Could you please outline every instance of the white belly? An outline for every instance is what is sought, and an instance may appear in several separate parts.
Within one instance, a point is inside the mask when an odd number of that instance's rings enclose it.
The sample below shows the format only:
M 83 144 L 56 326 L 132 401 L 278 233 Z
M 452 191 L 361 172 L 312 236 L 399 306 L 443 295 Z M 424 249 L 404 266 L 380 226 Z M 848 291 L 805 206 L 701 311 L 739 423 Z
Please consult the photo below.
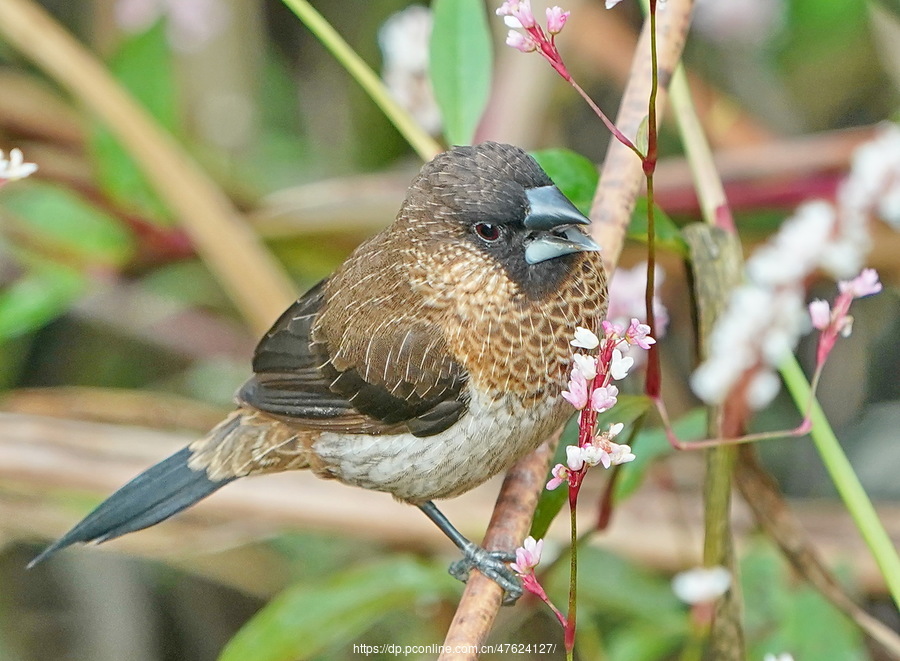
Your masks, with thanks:
M 432 436 L 419 438 L 407 433 L 394 435 L 376 436 L 323 433 L 313 446 L 313 450 L 324 463 L 329 474 L 346 483 L 370 489 L 389 492 L 402 500 L 418 503 L 437 498 L 453 497 L 471 489 L 507 468 L 519 458 L 533 450 L 573 411 L 561 398 L 544 399 L 526 412 L 517 397 L 508 396 L 494 403 L 474 398 L 470 401 L 467 413 L 448 430 Z

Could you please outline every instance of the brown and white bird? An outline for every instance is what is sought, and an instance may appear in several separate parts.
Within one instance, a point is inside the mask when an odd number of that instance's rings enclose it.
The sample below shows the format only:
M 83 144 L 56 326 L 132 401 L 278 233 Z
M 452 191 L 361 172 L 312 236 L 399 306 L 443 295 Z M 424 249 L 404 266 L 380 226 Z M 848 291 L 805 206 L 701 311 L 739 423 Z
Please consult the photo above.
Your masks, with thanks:
M 532 450 L 573 412 L 560 395 L 566 384 L 571 352 L 569 341 L 578 325 L 598 332 L 606 309 L 606 278 L 598 246 L 578 227 L 590 223 L 561 193 L 532 157 L 517 147 L 494 143 L 451 149 L 424 166 L 412 184 L 394 223 L 358 247 L 333 275 L 310 290 L 283 314 L 255 349 L 253 375 L 236 395 L 237 409 L 207 435 L 134 478 L 35 559 L 31 565 L 76 542 L 100 542 L 156 524 L 204 498 L 236 478 L 306 468 L 318 476 L 393 494 L 397 499 L 420 507 L 464 552 L 464 560 L 451 571 L 462 576 L 475 566 L 502 585 L 513 600 L 522 589 L 504 562 L 509 554 L 488 552 L 461 536 L 431 501 L 459 495 L 486 481 Z

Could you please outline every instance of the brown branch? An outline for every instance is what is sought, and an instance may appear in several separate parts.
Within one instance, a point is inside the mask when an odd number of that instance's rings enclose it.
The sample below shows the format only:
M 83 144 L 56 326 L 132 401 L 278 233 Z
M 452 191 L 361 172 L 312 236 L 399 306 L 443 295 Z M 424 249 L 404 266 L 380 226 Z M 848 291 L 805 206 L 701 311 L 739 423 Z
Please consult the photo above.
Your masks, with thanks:
M 497 499 L 491 521 L 484 539 L 484 547 L 490 550 L 508 550 L 519 546 L 530 526 L 540 492 L 545 483 L 547 466 L 559 439 L 559 433 L 544 443 L 533 453 L 519 461 L 509 470 Z M 444 650 L 438 659 L 442 661 L 458 661 L 478 658 L 477 652 L 462 653 L 450 651 L 460 649 L 477 649 L 486 639 L 491 629 L 501 603 L 502 591 L 498 585 L 478 572 L 472 573 L 444 641 Z
M 641 163 L 630 150 L 617 141 L 612 140 L 602 169 L 599 186 L 592 206 L 593 234 L 603 248 L 608 272 L 613 271 L 620 255 L 628 222 L 643 180 Z M 508 474 L 502 493 L 515 495 L 498 500 L 485 540 L 493 542 L 503 535 L 495 531 L 502 523 L 505 535 L 517 546 L 527 533 L 547 468 L 547 457 L 538 455 L 524 459 Z M 483 581 L 472 576 L 445 639 L 445 645 L 452 647 L 459 645 L 473 646 L 486 639 L 500 604 L 499 590 L 485 585 Z M 665 106 L 665 88 L 680 57 L 689 25 L 692 0 L 669 0 L 659 14 L 657 28 L 660 80 L 659 109 Z M 650 91 L 651 79 L 649 23 L 646 23 L 638 45 L 631 74 L 616 121 L 617 127 L 627 135 L 633 137 L 645 115 Z M 460 655 L 446 653 L 439 657 L 443 660 L 477 658 L 477 654 Z

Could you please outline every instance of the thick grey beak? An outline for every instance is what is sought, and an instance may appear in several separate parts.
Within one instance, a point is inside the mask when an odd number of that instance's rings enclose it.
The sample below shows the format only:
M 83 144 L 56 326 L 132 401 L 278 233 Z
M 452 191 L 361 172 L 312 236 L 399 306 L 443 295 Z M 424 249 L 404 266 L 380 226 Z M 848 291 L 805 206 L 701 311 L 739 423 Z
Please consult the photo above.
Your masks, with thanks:
M 526 228 L 539 232 L 526 248 L 524 257 L 529 264 L 534 264 L 568 254 L 586 251 L 599 251 L 601 247 L 574 225 L 587 225 L 591 222 L 553 185 L 525 190 L 529 202 L 530 210 L 523 222 Z

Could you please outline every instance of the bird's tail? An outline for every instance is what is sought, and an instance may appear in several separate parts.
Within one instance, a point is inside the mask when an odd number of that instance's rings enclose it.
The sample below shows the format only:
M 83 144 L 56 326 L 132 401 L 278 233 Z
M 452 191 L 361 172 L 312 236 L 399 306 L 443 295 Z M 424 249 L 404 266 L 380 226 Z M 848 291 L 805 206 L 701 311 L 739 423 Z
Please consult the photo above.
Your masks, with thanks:
M 277 425 L 270 417 L 265 421 L 248 411 L 239 408 L 203 438 L 158 463 L 136 477 L 113 494 L 66 534 L 47 548 L 29 563 L 29 569 L 54 553 L 77 542 L 103 542 L 156 524 L 187 508 L 237 478 L 253 471 L 249 465 L 244 471 L 224 470 L 222 466 L 211 465 L 211 459 L 231 455 L 234 448 L 241 448 L 245 454 L 250 450 L 243 441 L 248 441 L 248 435 L 258 437 Z

